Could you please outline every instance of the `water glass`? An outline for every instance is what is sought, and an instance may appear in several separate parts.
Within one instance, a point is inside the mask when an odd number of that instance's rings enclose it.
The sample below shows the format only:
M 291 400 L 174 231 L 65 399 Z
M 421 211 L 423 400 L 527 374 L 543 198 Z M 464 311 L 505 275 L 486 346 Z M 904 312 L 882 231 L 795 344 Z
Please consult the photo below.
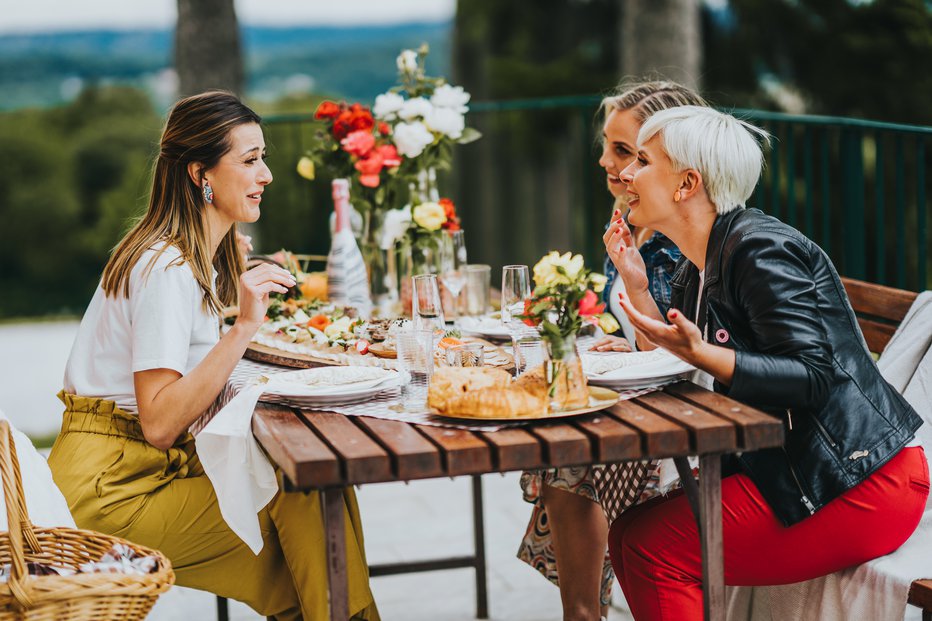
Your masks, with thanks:
M 413 328 L 399 331 L 396 335 L 396 346 L 397 358 L 403 379 L 402 388 L 402 405 L 406 411 L 424 411 L 427 407 L 428 388 L 433 368 L 434 334 L 433 329 L 421 329 Z
M 523 325 L 521 321 L 517 316 L 524 313 L 525 301 L 529 299 L 531 294 L 529 268 L 525 265 L 508 265 L 503 268 L 501 299 L 501 316 L 503 325 L 513 333 L 518 332 Z
M 460 230 L 450 232 L 446 235 L 442 236 L 440 245 L 441 279 L 445 288 L 452 294 L 452 311 L 455 316 L 460 315 L 459 300 L 460 294 L 466 282 L 465 268 L 467 261 L 467 254 L 464 231 Z
M 484 347 L 482 343 L 474 342 L 469 342 L 449 347 L 446 351 L 446 361 L 449 366 L 460 367 L 480 367 L 484 365 Z
M 532 369 L 545 363 L 548 357 L 546 345 L 539 334 L 523 334 L 512 339 L 513 347 L 515 367 L 515 377 L 519 376 Z
M 465 314 L 471 317 L 482 317 L 490 312 L 491 266 L 483 264 L 472 264 L 466 266 L 465 271 L 466 276 L 465 295 Z
M 415 329 L 430 329 L 442 331 L 445 329 L 445 323 L 437 275 L 433 274 L 422 274 L 413 277 L 413 291 L 412 312 Z

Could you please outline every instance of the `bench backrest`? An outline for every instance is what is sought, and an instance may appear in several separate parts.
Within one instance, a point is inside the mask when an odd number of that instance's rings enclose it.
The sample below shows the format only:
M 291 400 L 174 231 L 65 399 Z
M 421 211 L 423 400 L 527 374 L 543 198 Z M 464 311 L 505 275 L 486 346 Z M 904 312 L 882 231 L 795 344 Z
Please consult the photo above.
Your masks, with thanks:
M 859 323 L 870 351 L 880 354 L 893 335 L 897 327 L 905 316 L 918 294 L 913 292 L 843 277 L 842 281 L 852 306 L 858 318 Z

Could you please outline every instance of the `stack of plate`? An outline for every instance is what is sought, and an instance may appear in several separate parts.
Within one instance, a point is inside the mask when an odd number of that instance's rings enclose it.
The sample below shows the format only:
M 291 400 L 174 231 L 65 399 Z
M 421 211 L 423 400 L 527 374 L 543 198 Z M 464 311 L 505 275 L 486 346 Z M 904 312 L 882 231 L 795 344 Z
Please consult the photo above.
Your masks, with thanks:
M 617 390 L 626 390 L 644 388 L 665 384 L 684 377 L 696 368 L 664 350 L 656 350 L 651 352 L 603 353 L 588 352 L 582 355 L 587 380 L 590 384 L 607 387 Z
M 382 392 L 399 387 L 401 382 L 398 372 L 374 367 L 322 367 L 281 373 L 270 376 L 260 400 L 310 408 L 315 407 L 352 404 L 367 401 Z

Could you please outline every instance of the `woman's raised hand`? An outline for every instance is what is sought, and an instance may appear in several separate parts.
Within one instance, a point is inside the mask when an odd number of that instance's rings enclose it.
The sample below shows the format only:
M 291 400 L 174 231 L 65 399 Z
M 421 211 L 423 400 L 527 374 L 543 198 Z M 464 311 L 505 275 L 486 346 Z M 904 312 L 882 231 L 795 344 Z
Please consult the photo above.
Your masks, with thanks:
M 703 344 L 701 332 L 697 325 L 689 320 L 679 311 L 675 309 L 670 309 L 667 314 L 670 324 L 661 321 L 647 316 L 637 310 L 625 294 L 619 293 L 620 304 L 628 316 L 635 329 L 652 343 L 674 354 L 687 362 L 695 364 L 697 351 Z
M 239 293 L 239 315 L 237 321 L 244 321 L 255 325 L 256 329 L 262 324 L 269 304 L 269 296 L 270 292 L 285 293 L 297 283 L 294 276 L 287 270 L 279 266 L 268 263 L 263 263 L 243 273 L 240 278 Z
M 616 268 L 625 285 L 627 291 L 632 293 L 647 291 L 648 287 L 648 278 L 646 272 L 646 267 L 627 224 L 616 209 L 615 216 L 608 229 L 603 236 L 606 251 Z

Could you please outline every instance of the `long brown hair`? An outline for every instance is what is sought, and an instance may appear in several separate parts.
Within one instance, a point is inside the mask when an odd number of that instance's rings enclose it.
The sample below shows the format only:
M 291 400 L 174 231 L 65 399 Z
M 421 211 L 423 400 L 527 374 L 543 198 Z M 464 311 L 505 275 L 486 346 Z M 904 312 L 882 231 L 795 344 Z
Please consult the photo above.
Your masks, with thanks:
M 235 224 L 222 240 L 211 265 L 202 187 L 189 176 L 188 167 L 192 162 L 201 164 L 199 183 L 204 173 L 214 167 L 231 147 L 231 129 L 243 124 L 261 123 L 261 118 L 230 92 L 210 91 L 177 101 L 170 113 L 161 137 L 160 148 L 153 170 L 153 182 L 147 211 L 114 249 L 103 273 L 102 286 L 107 295 L 129 297 L 129 274 L 145 252 L 160 242 L 167 244 L 147 264 L 144 274 L 148 274 L 158 256 L 169 245 L 174 246 L 182 253 L 179 263 L 188 263 L 203 293 L 204 308 L 218 313 L 223 307 L 236 303 L 238 280 L 244 269 L 243 260 L 236 246 Z M 213 287 L 212 267 L 216 268 L 218 274 L 216 294 Z

